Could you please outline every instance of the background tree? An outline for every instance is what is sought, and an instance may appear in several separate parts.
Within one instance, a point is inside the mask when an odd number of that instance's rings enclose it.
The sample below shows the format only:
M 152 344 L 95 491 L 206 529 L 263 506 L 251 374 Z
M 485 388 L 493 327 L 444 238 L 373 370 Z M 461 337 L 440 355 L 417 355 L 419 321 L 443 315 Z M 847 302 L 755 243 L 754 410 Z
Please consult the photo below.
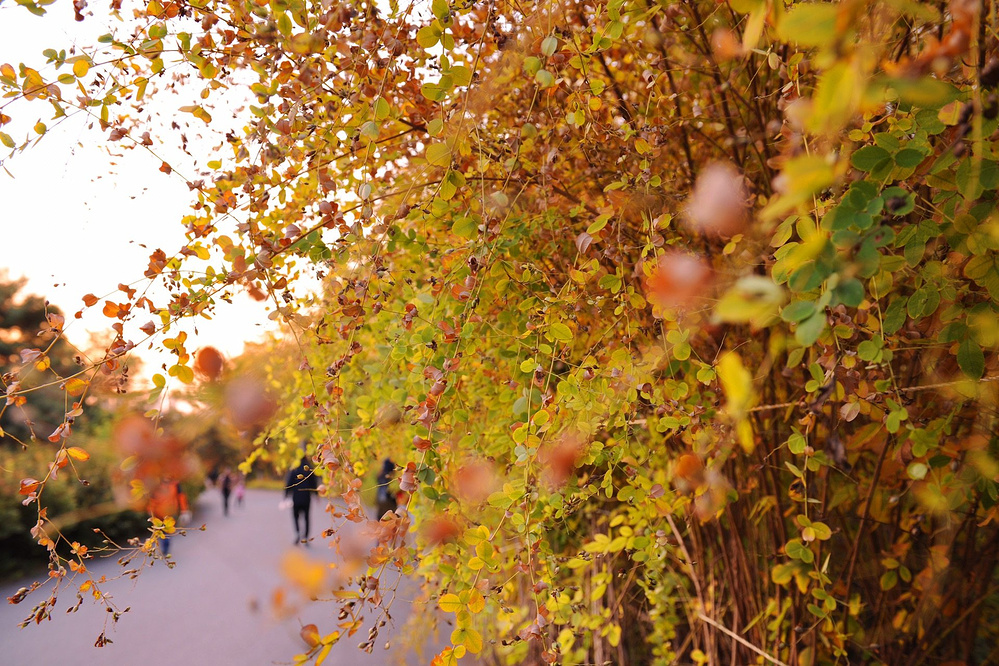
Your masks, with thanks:
M 79 353 L 70 345 L 64 342 L 55 344 L 42 353 L 56 339 L 48 319 L 50 315 L 57 322 L 62 316 L 59 309 L 51 306 L 40 296 L 20 293 L 26 280 L 0 279 L 0 356 L 4 368 L 14 368 L 29 364 L 37 370 L 33 379 L 26 382 L 24 388 L 36 389 L 34 398 L 29 403 L 9 405 L 0 418 L 0 429 L 4 434 L 2 442 L 10 446 L 52 432 L 64 419 L 66 395 L 55 386 L 39 387 L 46 379 L 70 373 L 77 367 L 72 358 Z

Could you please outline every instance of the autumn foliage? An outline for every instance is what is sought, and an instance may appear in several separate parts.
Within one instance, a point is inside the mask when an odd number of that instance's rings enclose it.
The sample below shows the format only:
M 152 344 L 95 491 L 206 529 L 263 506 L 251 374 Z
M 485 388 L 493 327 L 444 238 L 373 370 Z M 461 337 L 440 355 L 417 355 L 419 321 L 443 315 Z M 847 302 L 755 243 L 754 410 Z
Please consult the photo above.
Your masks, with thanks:
M 45 67 L 1 65 L 1 139 L 16 158 L 46 127 L 7 131 L 43 112 L 90 117 L 105 141 L 150 152 L 157 177 L 185 179 L 193 195 L 183 248 L 153 251 L 145 277 L 167 287 L 161 301 L 122 290 L 84 305 L 103 308 L 117 335 L 106 357 L 65 383 L 79 392 L 151 334 L 177 361 L 155 380 L 154 394 L 198 381 L 222 384 L 221 415 L 254 438 L 260 455 L 292 460 L 303 436 L 331 504 L 327 537 L 333 555 L 356 566 L 323 590 L 331 605 L 327 626 L 306 626 L 303 659 L 321 661 L 343 633 L 380 625 L 391 597 L 378 583 L 389 568 L 415 573 L 449 625 L 439 665 L 488 650 L 502 663 L 693 663 L 860 664 L 983 663 L 996 660 L 999 463 L 996 423 L 999 329 L 996 8 L 979 2 L 709 2 L 395 3 L 204 0 L 115 4 L 122 28 L 77 52 L 47 50 Z M 271 346 L 252 376 L 232 376 L 217 351 L 191 352 L 177 321 L 206 314 L 241 289 L 269 303 L 289 334 Z M 399 464 L 400 512 L 371 520 L 361 500 L 366 470 L 388 455 Z M 205 163 L 197 173 L 159 158 L 162 148 L 197 133 Z M 4 375 L 8 406 L 27 399 L 18 382 L 38 366 L 34 356 Z M 75 457 L 68 419 L 53 435 L 61 456 Z M 365 546 L 345 537 L 345 522 L 367 524 Z M 318 300 L 299 288 L 306 273 L 323 280 Z M 21 489 L 43 505 L 44 478 Z

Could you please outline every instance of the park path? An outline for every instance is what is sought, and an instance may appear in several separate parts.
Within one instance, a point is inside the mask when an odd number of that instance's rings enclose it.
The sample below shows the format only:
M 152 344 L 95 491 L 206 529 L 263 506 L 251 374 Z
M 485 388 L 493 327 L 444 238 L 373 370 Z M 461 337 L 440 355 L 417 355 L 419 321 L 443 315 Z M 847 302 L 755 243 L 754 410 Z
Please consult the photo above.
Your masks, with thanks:
M 87 600 L 76 614 L 66 614 L 66 608 L 76 601 L 74 592 L 66 589 L 61 595 L 51 620 L 19 630 L 18 625 L 45 591 L 41 589 L 16 606 L 4 602 L 29 579 L 0 587 L 0 663 L 5 666 L 106 665 L 110 666 L 249 665 L 287 664 L 307 647 L 299 636 L 302 625 L 314 623 L 323 634 L 336 629 L 336 604 L 320 602 L 300 606 L 293 617 L 277 618 L 272 611 L 272 596 L 277 588 L 287 586 L 281 572 L 282 559 L 294 546 L 290 510 L 279 510 L 280 492 L 248 489 L 244 506 L 231 508 L 229 517 L 223 517 L 219 492 L 208 489 L 197 501 L 192 526 L 207 525 L 207 530 L 174 537 L 170 550 L 177 564 L 172 570 L 160 563 L 145 569 L 136 580 L 117 580 L 105 586 L 120 608 L 131 607 L 113 629 L 108 621 L 107 637 L 114 642 L 100 649 L 93 646 L 109 614 Z M 434 612 L 412 603 L 416 584 L 404 579 L 391 610 L 393 623 L 383 628 L 370 656 L 355 647 L 366 638 L 371 619 L 354 636 L 343 638 L 324 663 L 347 666 L 428 664 L 436 646 L 447 644 L 434 635 L 433 621 L 422 623 L 422 645 L 411 650 L 400 630 L 413 613 L 421 620 Z M 87 566 L 95 575 L 115 576 L 121 569 L 115 559 L 95 559 Z M 317 539 L 301 552 L 312 558 L 332 558 L 324 540 Z M 317 503 L 313 507 L 312 536 L 319 534 L 329 521 Z

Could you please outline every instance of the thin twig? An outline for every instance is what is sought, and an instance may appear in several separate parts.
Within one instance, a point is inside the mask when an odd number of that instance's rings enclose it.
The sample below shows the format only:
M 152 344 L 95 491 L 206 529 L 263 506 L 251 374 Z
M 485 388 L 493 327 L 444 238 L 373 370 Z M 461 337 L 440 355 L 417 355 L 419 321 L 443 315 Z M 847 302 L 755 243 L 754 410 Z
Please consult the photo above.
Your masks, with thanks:
M 771 662 L 779 666 L 789 666 L 786 663 L 772 656 L 751 643 L 732 631 L 713 620 L 702 613 L 698 613 L 698 618 L 707 623 L 756 653 Z

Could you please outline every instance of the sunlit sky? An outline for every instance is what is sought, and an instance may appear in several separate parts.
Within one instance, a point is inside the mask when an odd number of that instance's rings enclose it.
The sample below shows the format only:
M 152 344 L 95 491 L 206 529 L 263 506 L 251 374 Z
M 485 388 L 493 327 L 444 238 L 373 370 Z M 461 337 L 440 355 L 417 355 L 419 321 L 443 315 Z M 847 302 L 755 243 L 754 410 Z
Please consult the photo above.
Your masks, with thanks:
M 106 133 L 87 127 L 89 120 L 80 114 L 55 125 L 45 102 L 28 107 L 22 103 L 7 112 L 20 114 L 4 129 L 19 142 L 38 119 L 51 127 L 41 141 L 26 151 L 6 159 L 7 148 L 0 148 L 3 165 L 14 177 L 0 171 L 0 271 L 7 269 L 9 278 L 27 277 L 27 291 L 41 295 L 67 313 L 67 337 L 77 345 L 86 348 L 91 333 L 106 334 L 110 321 L 101 314 L 99 305 L 86 312 L 80 321 L 72 317 L 81 308 L 83 295 L 112 296 L 119 283 L 141 282 L 151 250 L 161 248 L 170 256 L 185 243 L 181 218 L 188 212 L 193 196 L 182 177 L 159 173 L 160 159 L 145 151 L 107 150 Z M 76 24 L 70 0 L 59 0 L 49 7 L 46 17 L 35 17 L 9 0 L 0 0 L 0 63 L 24 63 L 46 73 L 42 50 L 92 43 L 109 28 L 94 16 Z M 256 340 L 277 325 L 267 319 L 265 306 L 240 295 L 231 306 L 221 303 L 213 321 L 199 321 L 196 336 L 191 325 L 184 326 L 192 337 L 189 350 L 211 344 L 230 357 L 241 352 L 244 341 Z M 145 365 L 139 376 L 148 377 L 170 358 L 139 347 Z M 175 146 L 156 146 L 158 152 L 178 154 Z M 198 154 L 197 144 L 190 151 Z

